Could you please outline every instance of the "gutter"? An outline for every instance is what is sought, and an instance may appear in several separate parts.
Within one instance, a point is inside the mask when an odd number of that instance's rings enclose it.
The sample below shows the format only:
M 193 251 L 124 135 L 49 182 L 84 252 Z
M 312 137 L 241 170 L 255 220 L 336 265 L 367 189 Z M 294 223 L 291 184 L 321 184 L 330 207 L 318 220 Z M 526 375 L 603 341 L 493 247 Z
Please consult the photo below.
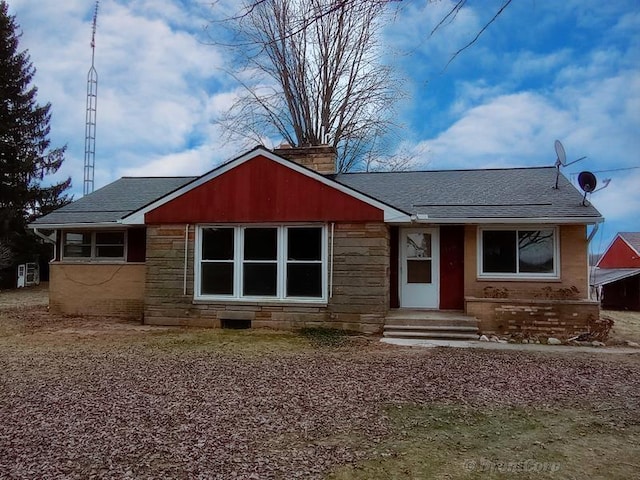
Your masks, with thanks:
M 598 224 L 604 221 L 604 217 L 508 217 L 502 218 L 498 217 L 484 218 L 427 218 L 422 214 L 412 215 L 410 219 L 412 223 L 437 224 L 468 224 L 472 225 L 485 224 L 490 224 L 494 225 L 503 224 L 584 224 L 590 225 L 593 224 Z M 394 221 L 387 221 L 385 223 L 393 224 L 408 223 L 402 220 Z
M 48 236 L 39 231 L 38 228 L 32 227 L 34 234 L 46 242 L 54 245 L 54 249 L 53 250 L 54 252 L 52 261 L 55 261 L 57 255 L 56 242 L 55 238 L 57 234 L 57 231 L 55 230 Z

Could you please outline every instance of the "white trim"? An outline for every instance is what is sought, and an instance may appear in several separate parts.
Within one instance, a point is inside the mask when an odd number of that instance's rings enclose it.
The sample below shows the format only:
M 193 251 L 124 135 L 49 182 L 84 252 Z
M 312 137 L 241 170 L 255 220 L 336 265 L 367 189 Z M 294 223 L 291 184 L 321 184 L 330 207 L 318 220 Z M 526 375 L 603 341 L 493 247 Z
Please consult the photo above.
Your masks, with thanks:
M 429 218 L 427 221 L 417 218 L 411 223 L 418 224 L 467 224 L 498 225 L 534 225 L 541 224 L 548 225 L 571 224 L 587 224 L 587 225 L 599 223 L 603 222 L 603 217 L 547 217 L 525 218 L 518 217 L 508 218 L 472 218 L 467 217 L 463 218 Z M 384 220 L 388 223 L 405 223 L 401 221 L 388 221 Z
M 194 258 L 194 287 L 193 296 L 194 302 L 200 303 L 239 302 L 269 302 L 277 304 L 327 304 L 328 260 L 327 256 L 328 244 L 328 233 L 326 224 L 312 223 L 297 223 L 293 222 L 272 224 L 268 223 L 250 224 L 200 224 L 196 226 L 195 234 L 196 236 Z M 321 265 L 321 297 L 292 297 L 286 296 L 286 284 L 287 266 L 289 262 L 286 257 L 288 245 L 286 241 L 287 232 L 289 228 L 305 228 L 303 227 L 321 228 L 321 261 L 307 262 Z M 267 261 L 263 263 L 275 263 L 277 267 L 277 275 L 276 296 L 242 296 L 244 256 L 244 233 L 245 228 L 277 228 L 278 251 L 276 261 Z M 234 247 L 233 270 L 234 274 L 233 289 L 233 295 L 202 295 L 201 292 L 202 232 L 204 228 L 224 228 L 233 229 Z
M 33 229 L 52 229 L 56 230 L 63 229 L 67 230 L 92 229 L 90 230 L 99 229 L 117 229 L 121 230 L 126 227 L 119 222 L 100 222 L 96 223 L 69 223 L 47 224 L 32 223 L 27 225 L 28 228 Z
M 315 180 L 329 187 L 351 196 L 384 212 L 384 221 L 389 222 L 402 221 L 406 222 L 410 221 L 410 216 L 403 212 L 326 177 L 316 172 L 277 155 L 263 147 L 259 147 L 205 174 L 193 181 L 171 193 L 142 208 L 123 217 L 119 222 L 126 224 L 145 224 L 144 218 L 145 214 L 171 201 L 254 158 L 258 156 L 262 156 L 283 166 Z
M 616 235 L 619 236 L 629 247 L 636 255 L 640 256 L 640 252 L 631 244 L 619 233 Z
M 544 229 L 549 229 L 553 230 L 553 237 L 554 271 L 550 273 L 484 273 L 482 260 L 483 258 L 483 242 L 482 231 L 489 231 L 502 230 L 507 231 L 532 230 L 532 225 L 523 224 L 510 226 L 496 225 L 478 226 L 476 234 L 477 268 L 477 280 L 484 280 L 519 281 L 529 281 L 560 280 L 561 276 L 560 241 L 560 237 L 559 230 L 557 226 L 544 225 Z M 516 257 L 516 269 L 518 266 L 518 260 Z

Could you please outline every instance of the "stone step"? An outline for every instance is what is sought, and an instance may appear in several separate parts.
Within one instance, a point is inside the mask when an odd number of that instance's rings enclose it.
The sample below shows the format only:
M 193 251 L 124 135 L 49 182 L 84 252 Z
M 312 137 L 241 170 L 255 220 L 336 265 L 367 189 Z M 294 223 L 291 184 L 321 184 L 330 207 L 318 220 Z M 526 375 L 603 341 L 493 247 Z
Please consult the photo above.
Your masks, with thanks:
M 478 335 L 473 333 L 462 333 L 446 331 L 430 331 L 432 332 L 424 331 L 387 331 L 385 330 L 382 335 L 387 338 L 404 338 L 427 339 L 437 339 L 460 340 L 478 340 Z
M 386 317 L 385 321 L 385 325 L 402 326 L 410 326 L 414 325 L 427 326 L 447 325 L 454 326 L 477 326 L 477 321 L 475 318 L 462 316 L 443 318 L 416 318 L 395 316 L 397 317 Z
M 478 332 L 477 324 L 474 324 L 458 326 L 460 325 L 391 325 L 385 324 L 384 331 L 427 331 L 425 332 L 434 331 L 432 332 L 440 331 L 463 332 L 470 332 L 474 334 Z

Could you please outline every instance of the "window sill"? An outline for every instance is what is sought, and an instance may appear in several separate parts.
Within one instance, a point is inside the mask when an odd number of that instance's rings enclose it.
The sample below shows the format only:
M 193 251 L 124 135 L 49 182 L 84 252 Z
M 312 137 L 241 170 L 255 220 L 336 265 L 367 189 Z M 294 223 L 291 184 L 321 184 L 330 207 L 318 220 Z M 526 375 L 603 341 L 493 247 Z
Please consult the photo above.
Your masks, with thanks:
M 535 276 L 537 277 L 523 276 L 513 276 L 484 275 L 480 276 L 477 276 L 476 280 L 479 282 L 487 281 L 486 282 L 492 281 L 509 282 L 530 282 L 553 283 L 559 283 L 563 280 L 558 276 L 543 277 Z
M 145 265 L 145 262 L 128 262 L 124 260 L 108 260 L 86 259 L 65 259 L 63 260 L 55 260 L 50 262 L 50 264 L 65 265 Z
M 240 306 L 272 306 L 311 307 L 326 307 L 328 304 L 326 299 L 321 299 L 317 301 L 309 300 L 303 300 L 299 301 L 288 299 L 276 300 L 278 299 L 250 299 L 228 298 L 194 298 L 192 301 L 193 304 L 232 304 Z

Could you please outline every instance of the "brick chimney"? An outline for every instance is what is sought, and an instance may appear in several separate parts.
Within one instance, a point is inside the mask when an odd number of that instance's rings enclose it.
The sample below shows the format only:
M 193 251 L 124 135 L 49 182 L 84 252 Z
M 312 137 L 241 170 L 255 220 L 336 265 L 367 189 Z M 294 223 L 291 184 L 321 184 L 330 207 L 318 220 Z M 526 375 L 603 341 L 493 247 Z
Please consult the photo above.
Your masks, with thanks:
M 337 153 L 334 147 L 326 145 L 299 147 L 294 147 L 285 143 L 274 149 L 273 152 L 278 155 L 315 171 L 323 175 L 336 174 L 336 165 Z

